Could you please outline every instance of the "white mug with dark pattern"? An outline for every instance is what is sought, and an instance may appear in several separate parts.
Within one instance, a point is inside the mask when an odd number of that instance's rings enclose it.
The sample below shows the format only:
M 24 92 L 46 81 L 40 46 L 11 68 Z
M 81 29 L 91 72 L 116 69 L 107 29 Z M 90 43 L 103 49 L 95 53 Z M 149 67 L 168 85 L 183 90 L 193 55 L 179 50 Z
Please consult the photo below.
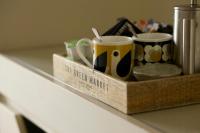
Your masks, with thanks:
M 134 42 L 136 46 L 135 61 L 137 65 L 142 65 L 148 63 L 169 63 L 172 61 L 173 51 L 173 39 L 172 35 L 164 33 L 143 33 L 137 35 L 137 38 L 134 38 Z
M 133 44 L 133 40 L 131 37 L 121 36 L 102 36 L 102 40 L 101 41 L 96 38 L 92 40 L 88 39 L 82 39 L 77 42 L 76 49 L 78 54 L 82 60 L 87 65 L 91 68 L 93 68 L 104 73 L 112 75 L 114 77 L 118 78 L 122 80 L 127 80 L 130 76 L 132 73 L 132 69 L 134 64 L 135 45 Z M 80 45 L 83 41 L 87 42 L 92 46 L 93 52 L 93 63 L 90 63 L 82 52 L 81 49 L 82 46 Z

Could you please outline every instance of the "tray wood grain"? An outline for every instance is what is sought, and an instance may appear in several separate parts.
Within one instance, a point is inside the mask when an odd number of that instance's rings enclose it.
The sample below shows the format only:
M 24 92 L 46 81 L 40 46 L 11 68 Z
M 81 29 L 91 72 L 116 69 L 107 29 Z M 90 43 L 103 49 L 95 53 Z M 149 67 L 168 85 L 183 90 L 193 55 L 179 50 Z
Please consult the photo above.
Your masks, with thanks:
M 167 78 L 145 81 L 137 81 L 127 82 L 119 80 L 95 70 L 91 69 L 84 65 L 72 61 L 67 59 L 63 56 L 58 54 L 53 54 L 53 60 L 54 76 L 60 80 L 70 85 L 75 89 L 83 93 L 91 96 L 119 110 L 124 113 L 129 114 L 149 111 L 180 106 L 197 103 L 200 103 L 200 74 L 189 75 Z

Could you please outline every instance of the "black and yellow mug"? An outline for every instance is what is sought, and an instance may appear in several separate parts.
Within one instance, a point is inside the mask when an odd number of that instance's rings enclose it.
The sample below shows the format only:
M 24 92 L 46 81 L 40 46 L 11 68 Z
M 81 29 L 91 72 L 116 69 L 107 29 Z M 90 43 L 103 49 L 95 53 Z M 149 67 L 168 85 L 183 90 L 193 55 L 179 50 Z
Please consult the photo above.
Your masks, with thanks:
M 78 41 L 76 46 L 77 52 L 80 57 L 89 67 L 111 75 L 122 80 L 126 80 L 130 77 L 133 66 L 134 61 L 135 45 L 133 44 L 133 40 L 131 37 L 119 36 L 102 36 L 102 40 L 101 41 L 96 38 L 92 40 L 88 39 L 82 39 Z M 81 51 L 81 45 L 80 45 L 82 41 L 84 41 L 88 42 L 93 50 L 93 61 L 91 64 L 85 56 Z

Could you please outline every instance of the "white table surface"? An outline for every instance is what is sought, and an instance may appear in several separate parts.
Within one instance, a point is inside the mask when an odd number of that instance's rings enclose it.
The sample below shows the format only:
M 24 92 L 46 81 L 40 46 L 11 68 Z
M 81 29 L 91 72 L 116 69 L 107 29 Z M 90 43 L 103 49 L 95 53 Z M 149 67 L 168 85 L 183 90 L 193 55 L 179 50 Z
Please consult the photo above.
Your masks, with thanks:
M 125 115 L 110 107 L 92 98 L 88 98 L 84 96 L 82 96 L 91 102 L 115 115 L 117 117 L 119 117 L 127 121 L 129 125 L 130 124 L 134 125 L 139 120 L 139 124 L 142 128 L 143 126 L 147 129 L 151 128 L 149 131 L 153 132 L 157 132 L 153 130 L 154 129 L 166 133 L 200 133 L 200 104 L 193 105 L 164 110 L 142 113 L 130 115 Z M 52 54 L 55 53 L 64 53 L 65 51 L 64 47 L 62 46 L 55 46 L 57 47 L 52 47 L 40 48 L 28 50 L 24 50 L 8 51 L 3 53 L 3 56 L 13 61 L 18 63 L 22 66 L 29 69 L 33 69 L 37 71 L 37 73 L 42 73 L 45 75 L 49 76 L 53 76 L 52 61 Z M 154 128 L 152 129 L 151 129 L 152 126 Z M 147 125 L 146 127 L 144 126 Z

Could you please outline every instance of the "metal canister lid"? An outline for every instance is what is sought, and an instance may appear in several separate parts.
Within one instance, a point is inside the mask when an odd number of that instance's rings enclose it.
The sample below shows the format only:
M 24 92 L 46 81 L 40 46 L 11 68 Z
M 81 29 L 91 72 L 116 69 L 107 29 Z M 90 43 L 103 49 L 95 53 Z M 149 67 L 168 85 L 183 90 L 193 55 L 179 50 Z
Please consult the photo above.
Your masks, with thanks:
M 200 5 L 196 4 L 197 5 L 187 4 L 185 5 L 178 5 L 173 8 L 176 10 L 189 11 L 199 11 L 200 9 Z

